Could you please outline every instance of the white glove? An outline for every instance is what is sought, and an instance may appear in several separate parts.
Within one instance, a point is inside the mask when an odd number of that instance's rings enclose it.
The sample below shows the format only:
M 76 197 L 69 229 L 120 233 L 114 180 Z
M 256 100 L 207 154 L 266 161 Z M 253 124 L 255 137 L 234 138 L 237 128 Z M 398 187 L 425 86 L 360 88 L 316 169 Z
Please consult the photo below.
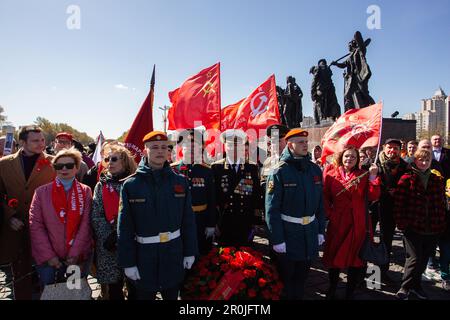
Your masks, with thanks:
M 187 269 L 191 269 L 192 266 L 195 260 L 195 257 L 193 256 L 189 256 L 191 257 L 184 257 L 183 264 L 184 268 Z
M 206 239 L 214 237 L 215 233 L 215 227 L 208 227 L 204 229 L 206 230 L 205 231 Z
M 325 238 L 324 235 L 320 234 L 318 236 L 318 245 L 320 246 L 325 242 Z
M 284 241 L 283 243 L 275 245 L 273 245 L 273 250 L 278 253 L 286 253 L 286 244 Z
M 130 279 L 136 281 L 141 279 L 140 276 L 138 269 L 135 265 L 134 267 L 126 268 L 124 270 L 126 276 Z

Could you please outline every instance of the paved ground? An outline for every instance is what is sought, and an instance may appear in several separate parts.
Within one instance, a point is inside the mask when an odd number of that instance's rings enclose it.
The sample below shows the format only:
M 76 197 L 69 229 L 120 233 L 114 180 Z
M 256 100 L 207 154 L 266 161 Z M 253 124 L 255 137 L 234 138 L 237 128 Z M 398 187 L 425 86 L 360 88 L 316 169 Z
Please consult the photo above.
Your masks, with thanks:
M 356 291 L 355 296 L 355 300 L 395 300 L 394 296 L 398 289 L 403 271 L 404 255 L 400 233 L 396 233 L 394 240 L 393 247 L 394 252 L 393 257 L 393 261 L 390 266 L 389 274 L 393 279 L 398 281 L 397 285 L 390 285 L 381 284 L 380 290 L 374 290 L 365 288 L 361 288 Z M 323 300 L 328 287 L 328 274 L 321 263 L 319 258 L 313 265 L 306 287 L 306 300 Z M 441 289 L 437 276 L 435 280 L 427 281 L 423 281 L 423 287 L 431 299 L 436 300 L 450 300 L 450 292 L 446 292 Z M 4 285 L 11 281 L 10 278 L 0 267 L 0 300 L 8 300 L 12 299 L 12 293 L 9 285 Z M 260 230 L 255 237 L 254 244 L 255 248 L 264 252 L 268 253 L 267 239 L 263 238 L 262 230 Z M 88 280 L 93 292 L 92 296 L 95 300 L 100 298 L 100 287 L 95 278 L 89 277 Z M 338 298 L 343 296 L 345 292 L 346 279 L 345 274 L 341 274 L 341 282 L 337 292 Z

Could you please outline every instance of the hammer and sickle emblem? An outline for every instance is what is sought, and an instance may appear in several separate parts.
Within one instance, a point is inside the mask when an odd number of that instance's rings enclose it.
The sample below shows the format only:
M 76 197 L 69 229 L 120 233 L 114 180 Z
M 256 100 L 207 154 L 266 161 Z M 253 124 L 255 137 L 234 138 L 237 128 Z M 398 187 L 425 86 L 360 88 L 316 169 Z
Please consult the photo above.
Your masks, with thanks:
M 266 111 L 267 107 L 268 107 L 266 104 L 268 101 L 269 100 L 264 91 L 260 88 L 260 92 L 255 95 L 252 99 L 250 105 L 252 112 L 252 116 L 255 117 L 260 114 L 261 114 Z M 255 102 L 258 97 L 260 100 L 258 106 L 255 106 Z
M 204 97 L 206 97 L 206 95 L 207 95 L 211 92 L 215 93 L 215 90 L 213 88 L 213 83 L 209 82 L 207 82 L 202 89 L 202 90 L 204 93 Z

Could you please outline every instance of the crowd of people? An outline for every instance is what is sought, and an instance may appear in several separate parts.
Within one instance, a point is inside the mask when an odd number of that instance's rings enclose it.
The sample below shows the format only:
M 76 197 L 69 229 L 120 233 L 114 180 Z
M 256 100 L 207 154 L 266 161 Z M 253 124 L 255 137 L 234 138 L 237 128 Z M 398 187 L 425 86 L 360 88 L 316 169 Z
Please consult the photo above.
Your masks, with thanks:
M 176 300 L 186 276 L 201 256 L 208 254 L 213 246 L 232 247 L 252 246 L 255 225 L 265 225 L 272 261 L 276 265 L 284 286 L 282 299 L 295 300 L 302 299 L 312 262 L 318 258 L 319 249 L 323 248 L 323 263 L 328 272 L 329 284 L 327 299 L 335 299 L 341 271 L 347 270 L 346 299 L 353 299 L 355 290 L 365 275 L 367 264 L 360 254 L 367 235 L 371 238 L 378 232 L 391 258 L 393 238 L 396 228 L 402 232 L 406 259 L 403 277 L 396 296 L 401 301 L 413 296 L 422 299 L 429 298 L 421 285 L 423 272 L 440 269 L 442 291 L 450 291 L 450 233 L 449 229 L 450 169 L 450 151 L 442 147 L 442 136 L 435 135 L 429 140 L 405 142 L 394 138 L 387 139 L 377 152 L 378 146 L 359 148 L 349 145 L 327 162 L 321 159 L 321 146 L 309 148 L 307 131 L 301 128 L 289 129 L 281 124 L 267 127 L 269 157 L 262 163 L 249 161 L 249 139 L 242 130 L 227 130 L 219 136 L 224 147 L 223 158 L 209 165 L 202 160 L 205 147 L 202 133 L 192 129 L 184 130 L 174 142 L 164 132 L 152 131 L 143 138 L 145 156 L 137 164 L 133 155 L 119 141 L 107 140 L 102 146 L 100 162 L 95 164 L 85 148 L 74 140 L 72 134 L 64 132 L 58 134 L 50 146 L 46 145 L 42 129 L 36 126 L 25 126 L 20 129 L 18 148 L 0 159 L 0 194 L 2 202 L 0 216 L 0 264 L 12 272 L 14 299 L 32 299 L 34 291 L 42 292 L 46 285 L 64 280 L 68 266 L 79 266 L 82 277 L 94 276 L 101 285 L 103 299 L 154 300 L 159 292 L 163 299 Z M 394 283 L 388 274 L 390 262 L 380 265 L 382 282 Z M 439 248 L 439 268 L 436 264 L 436 249 Z

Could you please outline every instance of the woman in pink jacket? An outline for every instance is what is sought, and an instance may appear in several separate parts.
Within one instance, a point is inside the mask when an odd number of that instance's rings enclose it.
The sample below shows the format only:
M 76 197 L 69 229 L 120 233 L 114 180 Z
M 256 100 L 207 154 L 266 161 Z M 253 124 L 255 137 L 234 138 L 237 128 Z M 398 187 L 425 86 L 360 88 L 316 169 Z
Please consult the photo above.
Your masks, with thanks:
M 78 182 L 75 177 L 81 162 L 81 154 L 73 148 L 68 150 L 62 150 L 53 158 L 53 163 L 57 176 L 54 181 L 36 189 L 30 208 L 30 229 L 32 254 L 37 264 L 37 269 L 42 286 L 53 283 L 55 278 L 62 279 L 68 265 L 80 265 L 82 277 L 88 274 L 92 247 L 92 238 L 90 222 L 90 212 L 92 200 L 92 194 L 89 187 Z

